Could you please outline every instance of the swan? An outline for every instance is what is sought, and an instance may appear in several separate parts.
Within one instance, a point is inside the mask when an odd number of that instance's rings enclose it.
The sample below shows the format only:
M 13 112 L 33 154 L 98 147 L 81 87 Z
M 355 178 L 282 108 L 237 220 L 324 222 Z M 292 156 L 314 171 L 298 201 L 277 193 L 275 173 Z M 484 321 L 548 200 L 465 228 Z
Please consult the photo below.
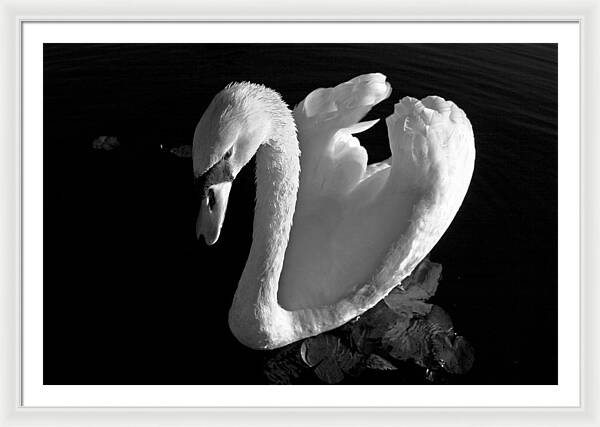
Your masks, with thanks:
M 218 240 L 225 215 L 232 182 L 243 166 L 256 156 L 256 197 L 251 248 L 230 308 L 228 321 L 231 331 L 242 344 L 255 349 L 274 349 L 340 326 L 374 306 L 405 278 L 430 251 L 448 227 L 463 201 L 472 176 L 475 154 L 473 130 L 465 113 L 452 102 L 433 95 L 420 100 L 405 96 L 394 107 L 394 112 L 386 120 L 392 156 L 387 160 L 367 166 L 367 153 L 355 136 L 376 124 L 378 120 L 359 122 L 372 107 L 390 96 L 391 86 L 382 73 L 360 75 L 338 86 L 314 90 L 291 111 L 277 92 L 262 85 L 248 82 L 231 83 L 216 95 L 201 117 L 195 129 L 192 150 L 195 183 L 201 200 L 196 226 L 197 237 L 211 246 Z

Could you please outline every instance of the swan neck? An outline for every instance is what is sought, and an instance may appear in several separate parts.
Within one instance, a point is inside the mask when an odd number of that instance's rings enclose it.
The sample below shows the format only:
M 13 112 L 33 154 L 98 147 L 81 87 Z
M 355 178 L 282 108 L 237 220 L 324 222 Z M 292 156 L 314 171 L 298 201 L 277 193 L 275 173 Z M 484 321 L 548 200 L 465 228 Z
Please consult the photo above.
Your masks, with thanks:
M 256 178 L 257 184 L 257 191 L 253 235 L 253 242 L 257 243 L 252 247 L 250 260 L 256 261 L 259 268 L 258 283 L 264 283 L 270 299 L 269 303 L 276 303 L 278 283 L 283 264 L 290 233 L 297 195 L 299 175 L 299 162 L 297 148 L 285 143 L 280 145 L 270 144 L 263 145 L 257 154 Z
M 240 336 L 236 331 L 254 329 L 256 334 L 260 335 L 264 330 L 265 322 L 284 322 L 285 311 L 279 306 L 277 298 L 279 278 L 282 270 L 296 203 L 300 170 L 298 142 L 294 125 L 287 128 L 280 129 L 280 133 L 261 146 L 256 154 L 256 202 L 253 229 L 253 240 L 247 262 L 235 295 L 230 315 L 230 326 L 240 341 L 250 343 L 262 342 L 265 347 L 270 345 L 272 340 L 277 338 L 270 335 L 249 337 Z M 263 327 L 247 328 L 247 323 L 257 323 Z M 246 324 L 245 328 L 237 328 L 242 324 Z

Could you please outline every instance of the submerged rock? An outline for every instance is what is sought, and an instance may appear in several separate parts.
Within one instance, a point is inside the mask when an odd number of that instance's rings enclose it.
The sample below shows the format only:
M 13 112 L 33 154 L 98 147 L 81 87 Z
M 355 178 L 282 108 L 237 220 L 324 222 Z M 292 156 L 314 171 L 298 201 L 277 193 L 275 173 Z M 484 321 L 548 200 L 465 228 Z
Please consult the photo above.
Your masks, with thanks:
M 191 158 L 192 156 L 192 146 L 190 145 L 180 145 L 182 146 L 175 147 L 170 149 L 169 152 L 170 153 L 178 157 L 185 158 Z
M 100 136 L 92 142 L 93 149 L 98 150 L 109 151 L 118 148 L 120 145 L 120 143 L 116 136 Z
M 466 374 L 474 364 L 474 350 L 465 338 L 456 334 L 450 317 L 441 307 L 425 302 L 435 294 L 441 276 L 442 266 L 425 259 L 402 283 L 391 291 L 389 295 L 361 316 L 341 327 L 271 352 L 265 367 L 265 373 L 269 382 L 275 384 L 289 384 L 306 381 L 312 374 L 324 383 L 333 384 L 340 383 L 349 376 L 360 376 L 365 370 L 392 371 L 396 374 L 401 374 L 400 366 L 404 366 L 408 363 L 424 368 L 423 377 L 426 381 L 444 382 L 444 376 Z

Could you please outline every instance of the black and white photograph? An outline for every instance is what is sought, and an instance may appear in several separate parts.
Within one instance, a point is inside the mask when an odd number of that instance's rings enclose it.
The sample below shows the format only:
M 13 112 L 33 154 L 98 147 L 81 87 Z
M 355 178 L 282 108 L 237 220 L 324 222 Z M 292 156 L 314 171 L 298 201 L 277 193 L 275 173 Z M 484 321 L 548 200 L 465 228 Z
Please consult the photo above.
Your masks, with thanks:
M 558 43 L 289 43 L 277 43 L 269 43 L 44 43 L 43 48 L 43 385 L 531 385 L 558 385 Z

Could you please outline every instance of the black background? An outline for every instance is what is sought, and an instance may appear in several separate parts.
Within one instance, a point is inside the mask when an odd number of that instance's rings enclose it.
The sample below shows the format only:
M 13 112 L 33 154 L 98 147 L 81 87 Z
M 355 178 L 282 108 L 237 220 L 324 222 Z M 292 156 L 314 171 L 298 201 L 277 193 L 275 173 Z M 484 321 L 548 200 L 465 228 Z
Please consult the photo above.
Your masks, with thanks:
M 198 203 L 194 196 L 191 160 L 175 157 L 163 149 L 191 143 L 195 125 L 215 93 L 231 81 L 249 80 L 277 89 L 292 107 L 315 88 L 333 86 L 362 73 L 383 72 L 394 87 L 391 97 L 376 107 L 366 118 L 387 117 L 401 96 L 422 97 L 433 94 L 455 101 L 468 115 L 474 128 L 477 155 L 473 180 L 463 205 L 451 226 L 431 254 L 431 259 L 443 265 L 443 278 L 434 301 L 452 316 L 456 330 L 474 345 L 476 358 L 472 372 L 451 381 L 468 384 L 557 384 L 557 45 L 518 44 L 408 45 L 157 44 L 127 45 L 45 44 L 44 53 L 44 384 L 263 384 L 262 362 L 268 353 L 249 350 L 235 340 L 227 327 L 227 312 L 250 246 L 254 192 L 252 167 L 246 167 L 234 185 L 220 242 L 209 249 L 195 239 L 194 226 Z M 384 121 L 359 137 L 374 162 L 390 156 Z M 420 368 L 365 375 L 354 383 L 425 383 Z M 107 153 L 92 150 L 92 140 L 100 135 L 117 135 L 123 147 Z

